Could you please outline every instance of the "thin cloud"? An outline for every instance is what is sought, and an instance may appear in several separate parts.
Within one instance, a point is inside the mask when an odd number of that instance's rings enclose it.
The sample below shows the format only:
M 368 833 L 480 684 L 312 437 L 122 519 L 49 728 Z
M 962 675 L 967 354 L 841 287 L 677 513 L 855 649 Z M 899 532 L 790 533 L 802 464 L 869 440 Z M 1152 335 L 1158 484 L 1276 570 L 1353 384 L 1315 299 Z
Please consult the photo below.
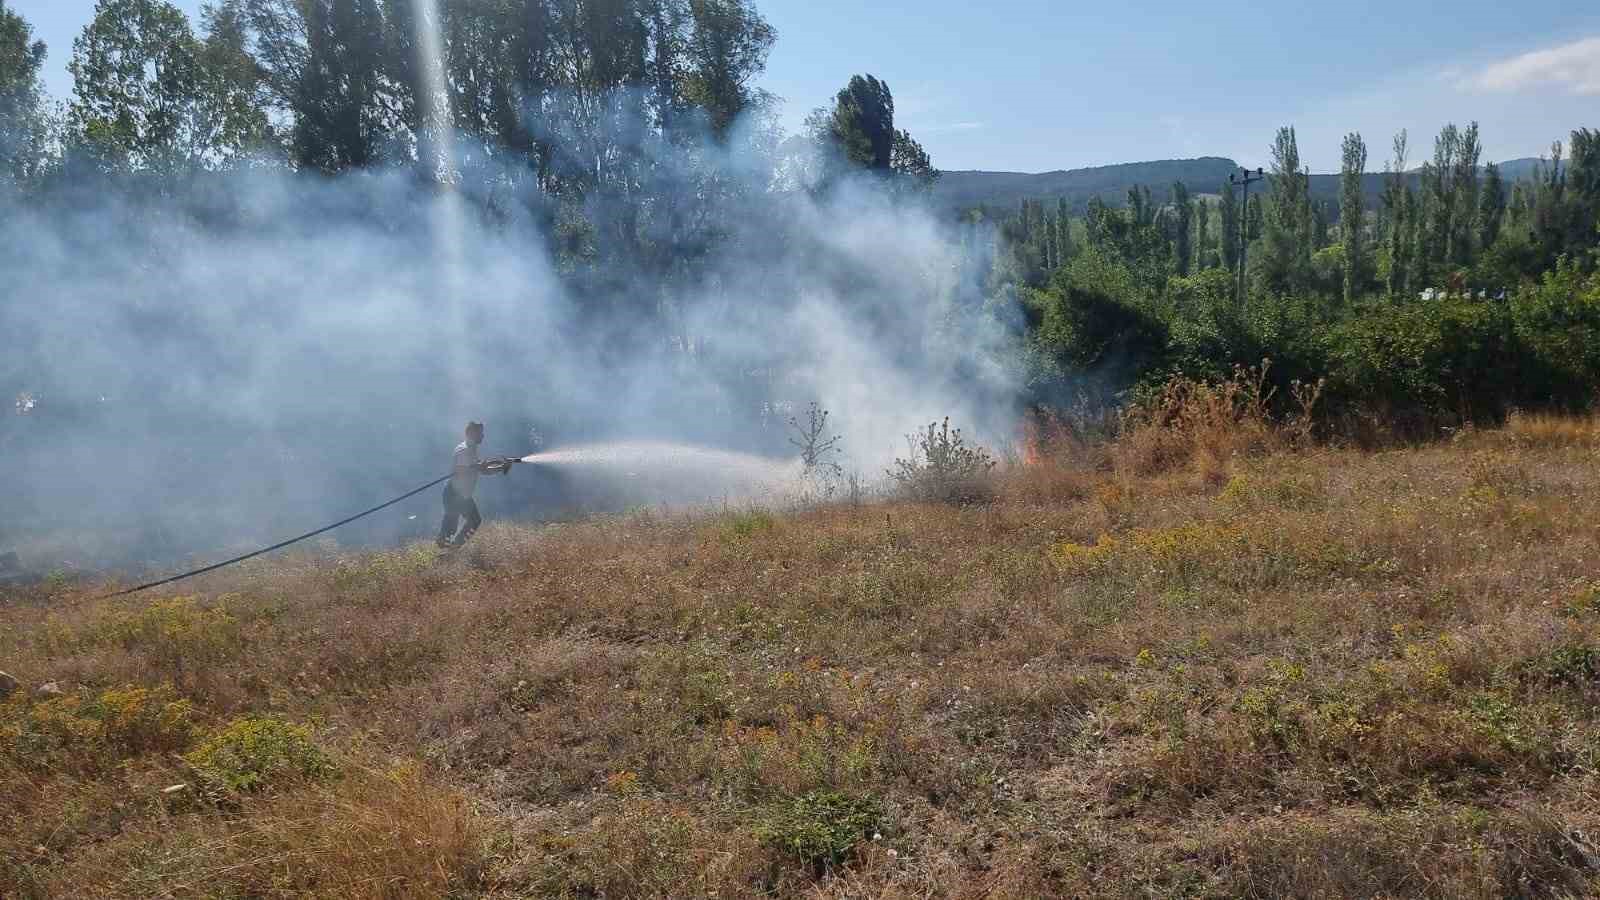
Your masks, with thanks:
M 1563 87 L 1575 95 L 1586 96 L 1600 95 L 1600 35 L 1553 47 L 1527 52 L 1489 65 L 1476 75 L 1463 80 L 1462 87 L 1484 91 L 1513 92 L 1548 85 Z

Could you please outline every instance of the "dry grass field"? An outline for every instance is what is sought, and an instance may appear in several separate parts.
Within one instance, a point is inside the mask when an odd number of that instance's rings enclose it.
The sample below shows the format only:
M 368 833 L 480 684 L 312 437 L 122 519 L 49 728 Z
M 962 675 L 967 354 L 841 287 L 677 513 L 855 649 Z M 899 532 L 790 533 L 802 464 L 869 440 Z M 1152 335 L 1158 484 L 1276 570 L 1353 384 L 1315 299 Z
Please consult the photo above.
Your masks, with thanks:
M 1438 443 L 1382 452 L 1315 447 L 1248 415 L 1210 415 L 1206 396 L 1183 399 L 1184 415 L 1153 415 L 1108 447 L 1052 440 L 1033 464 L 999 470 L 989 503 L 890 503 L 684 516 L 648 513 L 533 529 L 490 525 L 461 554 L 442 560 L 430 544 L 356 555 L 317 550 L 255 562 L 183 585 L 183 594 L 87 600 L 106 585 L 49 583 L 0 595 L 0 666 L 23 683 L 0 707 L 0 895 L 7 897 L 1386 897 L 1580 897 L 1600 889 L 1600 419 L 1525 417 Z

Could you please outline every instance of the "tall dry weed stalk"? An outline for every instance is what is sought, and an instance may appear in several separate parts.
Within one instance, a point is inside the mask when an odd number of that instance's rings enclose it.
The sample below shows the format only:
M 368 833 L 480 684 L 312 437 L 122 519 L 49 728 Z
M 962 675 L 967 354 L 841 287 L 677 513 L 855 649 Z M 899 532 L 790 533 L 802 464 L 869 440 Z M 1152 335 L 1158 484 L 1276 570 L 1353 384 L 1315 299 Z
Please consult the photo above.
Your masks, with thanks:
M 1174 377 L 1150 395 L 1123 411 L 1119 425 L 1120 435 L 1113 451 L 1117 469 L 1129 475 L 1149 476 L 1191 469 L 1208 482 L 1222 483 L 1233 458 L 1305 446 L 1314 439 L 1315 411 L 1325 383 L 1292 381 L 1290 391 L 1296 410 L 1281 421 L 1272 415 L 1276 388 L 1267 383 L 1271 362 L 1265 358 L 1259 366 L 1236 365 L 1231 376 L 1215 383 L 1184 377 Z

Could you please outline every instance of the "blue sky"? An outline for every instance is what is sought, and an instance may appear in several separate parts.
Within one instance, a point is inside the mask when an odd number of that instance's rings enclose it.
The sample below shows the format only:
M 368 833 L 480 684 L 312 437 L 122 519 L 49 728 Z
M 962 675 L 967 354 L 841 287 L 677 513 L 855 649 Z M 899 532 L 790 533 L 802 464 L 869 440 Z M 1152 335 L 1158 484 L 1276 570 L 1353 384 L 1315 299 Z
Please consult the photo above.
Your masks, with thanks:
M 779 34 L 762 86 L 785 99 L 783 122 L 794 130 L 810 108 L 825 104 L 852 73 L 871 72 L 888 82 L 896 98 L 898 123 L 920 139 L 940 168 L 1040 171 L 1147 159 L 1219 155 L 1261 165 L 1277 125 L 1295 124 L 1304 161 L 1316 172 L 1338 170 L 1340 137 L 1353 129 L 1367 137 L 1371 170 L 1380 169 L 1395 130 L 1410 130 L 1413 163 L 1431 151 L 1432 136 L 1448 121 L 1479 120 L 1488 160 L 1538 155 L 1576 126 L 1600 127 L 1600 4 L 1592 0 L 1543 0 L 1525 5 L 1483 0 L 1458 0 L 1442 13 L 1431 5 L 1358 0 L 1315 4 L 1236 2 L 1228 6 L 1171 0 L 1080 3 L 1044 0 L 981 4 L 967 0 L 756 0 Z M 66 68 L 72 39 L 92 14 L 92 0 L 8 0 L 50 46 L 48 87 L 62 98 L 71 90 Z M 199 0 L 177 3 L 195 15 Z

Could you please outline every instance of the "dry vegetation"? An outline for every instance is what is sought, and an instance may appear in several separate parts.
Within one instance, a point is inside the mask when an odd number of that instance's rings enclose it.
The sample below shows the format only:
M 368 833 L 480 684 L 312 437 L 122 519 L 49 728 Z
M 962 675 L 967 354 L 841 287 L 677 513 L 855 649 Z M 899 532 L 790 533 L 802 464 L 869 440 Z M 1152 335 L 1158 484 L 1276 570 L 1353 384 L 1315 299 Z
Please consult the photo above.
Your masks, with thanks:
M 1037 464 L 1000 472 L 994 501 L 978 505 L 894 504 L 678 519 L 647 514 L 532 530 L 490 526 L 460 555 L 441 561 L 430 546 L 357 556 L 309 554 L 218 573 L 179 597 L 90 601 L 91 586 L 45 585 L 6 596 L 0 608 L 0 665 L 25 682 L 0 712 L 0 896 L 978 897 L 1585 896 L 1600 890 L 1600 565 L 1600 420 L 1528 417 L 1440 444 L 1383 452 L 1307 448 L 1302 435 L 1264 424 L 1245 393 L 1167 398 L 1178 407 L 1137 421 L 1116 445 L 1048 441 Z

